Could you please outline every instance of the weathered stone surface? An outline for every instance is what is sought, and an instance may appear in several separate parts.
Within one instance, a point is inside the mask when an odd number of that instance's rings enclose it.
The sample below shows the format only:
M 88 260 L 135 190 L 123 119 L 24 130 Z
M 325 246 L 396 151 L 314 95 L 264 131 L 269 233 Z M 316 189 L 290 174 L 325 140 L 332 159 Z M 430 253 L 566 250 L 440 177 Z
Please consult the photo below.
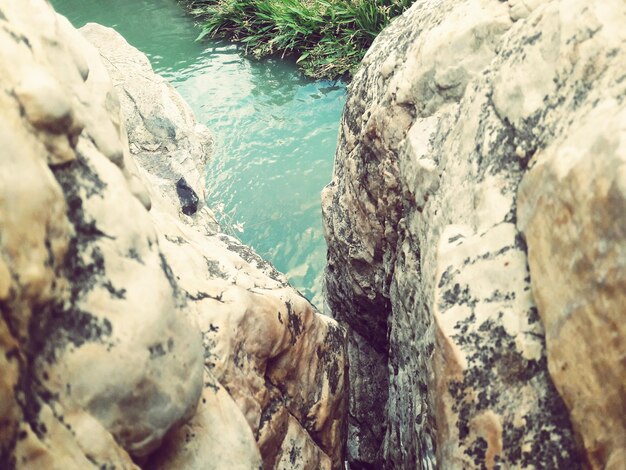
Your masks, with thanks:
M 196 198 L 197 211 L 190 216 L 183 214 L 176 183 L 183 178 L 197 196 L 202 195 L 201 175 L 210 140 L 175 90 L 153 74 L 145 57 L 110 29 L 91 25 L 84 32 L 103 49 L 96 50 L 44 1 L 0 2 L 0 112 L 3 121 L 0 184 L 0 468 L 69 469 L 104 468 L 259 468 L 269 464 L 299 468 L 341 468 L 346 430 L 346 369 L 344 332 L 333 319 L 321 316 L 274 268 L 236 240 L 219 233 L 201 197 Z M 107 69 L 117 78 L 114 91 Z M 131 155 L 125 126 L 130 128 Z
M 350 341 L 350 358 L 360 357 L 365 346 L 379 358 L 378 374 L 357 370 L 352 389 L 366 390 L 364 383 L 389 371 L 383 458 L 388 468 L 530 468 L 578 468 L 584 461 L 594 468 L 624 466 L 624 355 L 625 333 L 617 320 L 623 312 L 624 238 L 621 221 L 624 204 L 620 176 L 624 152 L 625 46 L 623 28 L 626 10 L 623 2 L 450 0 L 418 2 L 378 37 L 350 87 L 332 181 L 322 195 L 329 250 L 328 282 L 330 303 L 336 317 L 348 322 L 362 342 Z M 377 395 L 351 392 L 350 460 L 382 466 L 376 447 L 383 438 L 381 426 L 367 442 L 362 439 L 376 422 L 367 417 Z
M 159 244 L 191 311 L 198 322 L 204 338 L 205 390 L 197 415 L 166 443 L 166 454 L 158 453 L 154 461 L 165 455 L 168 465 L 204 468 L 209 449 L 214 449 L 210 465 L 216 468 L 230 468 L 238 457 L 240 468 L 257 468 L 260 462 L 256 441 L 266 468 L 274 468 L 285 452 L 295 460 L 287 459 L 295 468 L 341 467 L 345 437 L 346 393 L 347 386 L 344 333 L 334 321 L 319 314 L 312 305 L 288 284 L 284 276 L 250 249 L 235 239 L 211 230 L 210 226 L 180 215 L 179 198 L 175 190 L 180 177 L 190 182 L 199 180 L 195 166 L 187 166 L 179 172 L 160 173 L 160 187 L 150 183 L 151 215 L 159 234 Z M 127 119 L 130 142 L 140 140 L 145 133 L 142 127 L 133 128 L 138 109 L 143 117 L 155 114 L 180 98 L 170 86 L 151 76 L 152 72 L 140 67 L 125 67 L 130 63 L 145 61 L 145 56 L 129 45 L 113 30 L 92 23 L 81 30 L 98 47 L 105 63 L 117 80 L 116 89 L 129 97 L 129 115 Z M 137 158 L 139 173 L 149 181 L 153 180 L 152 168 L 167 168 L 172 157 L 166 151 Z M 224 432 L 219 439 L 230 449 L 216 450 L 215 431 L 208 423 L 228 422 L 229 434 Z M 191 115 L 180 119 L 182 130 L 178 129 L 176 135 L 188 136 L 188 127 L 200 128 Z M 191 161 L 202 159 L 206 146 L 198 145 L 186 150 Z M 135 73 L 140 75 L 142 94 L 134 94 Z M 184 147 L 186 137 L 171 144 L 175 148 Z M 203 207 L 204 217 L 210 217 L 210 211 Z M 232 398 L 225 397 L 224 389 Z
M 570 22 L 561 22 L 562 38 L 572 38 L 572 44 L 550 69 L 548 79 L 558 91 L 550 97 L 549 106 L 558 98 L 561 103 L 538 124 L 554 128 L 555 138 L 533 156 L 530 170 L 523 178 L 518 197 L 518 224 L 526 237 L 532 288 L 546 333 L 548 363 L 551 375 L 570 412 L 572 423 L 592 468 L 623 468 L 626 464 L 626 327 L 623 320 L 626 307 L 626 36 L 624 29 L 626 10 L 623 4 L 604 2 L 590 5 L 578 19 L 574 10 Z M 509 76 L 519 73 L 516 66 L 504 71 L 503 83 Z M 534 68 L 545 68 L 545 60 L 538 56 Z M 519 118 L 524 119 L 538 111 L 530 108 Z
M 97 53 L 64 18 L 57 17 L 47 2 L 1 2 L 2 26 L 1 80 L 3 91 L 3 170 L 2 249 L 3 280 L 3 317 L 14 344 L 5 357 L 18 364 L 17 400 L 21 413 L 14 407 L 5 415 L 11 417 L 5 460 L 18 459 L 9 466 L 59 468 L 112 465 L 123 468 L 134 467 L 125 451 L 140 455 L 151 452 L 169 430 L 193 415 L 202 385 L 202 347 L 200 334 L 177 303 L 177 291 L 168 278 L 168 269 L 158 248 L 154 227 L 139 198 L 140 185 L 132 192 L 125 174 L 123 128 L 115 95 Z M 169 349 L 159 356 L 151 354 L 150 348 L 167 338 Z M 87 429 L 100 439 L 90 439 L 79 432 Z M 16 430 L 14 418 L 22 414 L 22 425 Z M 122 445 L 107 451 L 114 438 Z M 8 380 L 15 383 L 9 366 Z
M 148 58 L 137 49 L 129 45 L 125 39 L 113 29 L 89 22 L 80 31 L 99 51 L 116 90 L 130 141 L 129 147 L 134 160 L 140 168 L 141 176 L 176 208 L 185 206 L 191 209 L 190 205 L 178 197 L 176 184 L 182 177 L 187 185 L 197 195 L 196 210 L 174 211 L 185 221 L 211 233 L 219 230 L 212 213 L 204 203 L 205 172 L 204 168 L 212 147 L 212 138 L 208 129 L 197 122 L 191 109 L 168 81 L 153 72 Z
M 180 225 L 170 214 L 159 212 L 155 204 L 153 214 L 162 236 L 160 242 L 174 274 L 198 320 L 205 344 L 205 393 L 214 394 L 223 385 L 238 407 L 237 411 L 247 426 L 236 431 L 240 434 L 256 438 L 266 466 L 272 469 L 276 451 L 286 445 L 308 449 L 313 441 L 316 449 L 309 450 L 321 459 L 310 464 L 316 466 L 331 458 L 335 469 L 340 466 L 345 438 L 346 388 L 344 348 L 345 340 L 344 333 L 335 322 L 318 314 L 307 300 L 299 296 L 272 267 L 236 240 L 225 235 L 203 236 L 191 228 Z M 225 408 L 217 409 L 210 406 L 215 400 L 200 404 L 203 413 L 215 421 L 214 413 L 234 412 Z M 213 446 L 212 434 L 195 433 L 196 447 Z M 296 467 L 311 458 L 307 452 L 296 460 Z M 215 468 L 223 468 L 229 461 L 217 461 Z M 237 458 L 248 455 L 238 451 Z M 203 459 L 195 464 L 202 467 Z M 196 418 L 189 424 L 194 427 Z M 297 423 L 299 431 L 293 429 Z
M 387 356 L 378 354 L 358 333 L 352 330 L 348 335 L 350 395 L 349 418 L 348 454 L 353 456 L 352 467 L 359 468 L 358 464 L 362 462 L 381 462 L 383 454 L 383 438 L 386 428 L 386 421 L 380 417 L 384 415 L 388 390 L 387 365 Z
M 188 470 L 221 469 L 246 470 L 263 468 L 261 456 L 251 430 L 242 413 L 228 393 L 217 381 L 206 382 L 198 410 L 192 419 L 174 432 L 166 441 L 150 458 L 147 467 L 157 469 L 183 469 Z

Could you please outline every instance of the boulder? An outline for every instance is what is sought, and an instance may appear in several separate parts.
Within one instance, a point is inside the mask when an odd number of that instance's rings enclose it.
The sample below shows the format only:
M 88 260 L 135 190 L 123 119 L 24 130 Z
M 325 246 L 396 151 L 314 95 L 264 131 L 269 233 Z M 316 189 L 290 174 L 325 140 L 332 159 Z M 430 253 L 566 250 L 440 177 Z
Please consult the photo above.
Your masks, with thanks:
M 221 233 L 203 199 L 203 166 L 210 153 L 210 135 L 171 86 L 152 72 L 147 58 L 111 29 L 90 25 L 84 32 L 97 49 L 44 1 L 0 2 L 0 74 L 3 154 L 0 169 L 0 378 L 0 467 L 67 469 L 106 468 L 257 468 L 286 462 L 299 468 L 340 468 L 343 460 L 347 379 L 344 330 L 333 320 L 318 313 L 271 265 L 238 241 Z
M 342 121 L 333 179 L 322 195 L 328 250 L 327 286 L 333 314 L 350 326 L 349 355 L 352 365 L 374 356 L 377 374 L 370 368 L 351 371 L 349 459 L 356 464 L 405 468 L 540 468 L 620 468 L 625 462 L 624 352 L 625 332 L 617 320 L 623 311 L 624 250 L 622 175 L 626 81 L 623 1 L 543 1 L 447 0 L 418 2 L 378 36 L 352 83 Z M 385 419 L 370 411 L 386 399 Z
M 282 449 L 308 449 L 300 454 L 294 450 L 294 466 L 342 466 L 345 439 L 346 369 L 344 332 L 335 321 L 318 313 L 310 303 L 289 285 L 285 277 L 248 247 L 231 237 L 214 230 L 211 211 L 199 199 L 197 216 L 188 217 L 179 203 L 178 183 L 182 177 L 199 196 L 204 190 L 190 183 L 203 180 L 196 165 L 178 165 L 179 171 L 159 172 L 159 184 L 152 184 L 155 168 L 169 168 L 178 153 L 143 148 L 136 156 L 137 173 L 146 181 L 152 203 L 150 214 L 159 235 L 159 243 L 172 275 L 202 333 L 204 348 L 204 394 L 196 416 L 180 431 L 172 435 L 166 444 L 166 454 L 158 453 L 149 461 L 160 468 L 176 468 L 180 465 L 206 469 L 206 456 L 212 451 L 212 468 L 230 468 L 237 457 L 240 468 L 256 468 L 260 465 L 259 452 L 266 468 L 276 467 Z M 134 122 L 154 122 L 173 103 L 178 103 L 177 111 L 169 120 L 177 125 L 167 148 L 185 149 L 187 162 L 205 161 L 207 145 L 188 145 L 208 132 L 195 119 L 173 87 L 154 75 L 145 56 L 112 29 L 90 23 L 80 30 L 97 47 L 107 68 L 115 79 L 116 89 L 123 100 L 130 144 L 152 136 Z M 216 442 L 216 432 L 208 423 L 228 423 Z M 199 137 L 189 130 L 199 130 Z
M 158 247 L 155 229 L 145 208 L 148 198 L 140 184 L 130 175 L 124 161 L 123 125 L 115 92 L 99 74 L 99 55 L 64 18 L 58 17 L 47 3 L 34 2 L 2 2 L 2 42 L 3 126 L 5 149 L 3 153 L 2 244 L 4 334 L 9 370 L 7 381 L 15 383 L 13 404 L 8 399 L 10 421 L 3 445 L 3 459 L 22 467 L 42 466 L 48 468 L 84 467 L 87 458 L 98 465 L 134 466 L 127 453 L 142 456 L 157 448 L 166 433 L 193 415 L 202 388 L 202 337 L 185 311 L 178 307 L 178 294 L 168 275 L 168 268 Z M 91 429 L 103 438 L 94 440 L 77 435 L 78 429 Z M 163 355 L 154 355 L 151 349 L 166 340 L 168 347 Z M 109 452 L 102 445 L 114 438 L 121 446 Z M 22 415 L 18 428 L 14 419 Z
M 545 117 L 545 122 L 555 129 L 554 137 L 535 153 L 519 188 L 517 203 L 518 226 L 526 238 L 532 290 L 545 331 L 548 363 L 551 376 L 569 411 L 576 436 L 591 468 L 617 469 L 626 465 L 626 327 L 623 321 L 626 305 L 626 91 L 624 80 L 626 71 L 625 35 L 623 24 L 626 13 L 624 4 L 610 3 L 590 5 L 581 17 L 561 25 L 566 37 L 575 38 L 576 56 L 562 56 L 546 78 L 558 87 L 558 99 L 562 101 L 559 112 Z M 529 107 L 518 119 L 527 119 L 538 110 Z M 545 59 L 537 57 L 534 67 L 545 68 Z M 514 65 L 504 73 L 509 76 L 519 73 Z
M 184 222 L 196 226 L 200 231 L 216 232 L 219 228 L 212 213 L 205 205 L 205 166 L 210 156 L 213 142 L 210 131 L 203 125 L 197 122 L 190 107 L 167 80 L 153 72 L 149 59 L 140 51 L 129 45 L 125 39 L 113 29 L 89 22 L 79 30 L 98 50 L 118 96 L 128 135 L 130 154 L 137 165 L 142 178 L 171 204 L 173 210 Z

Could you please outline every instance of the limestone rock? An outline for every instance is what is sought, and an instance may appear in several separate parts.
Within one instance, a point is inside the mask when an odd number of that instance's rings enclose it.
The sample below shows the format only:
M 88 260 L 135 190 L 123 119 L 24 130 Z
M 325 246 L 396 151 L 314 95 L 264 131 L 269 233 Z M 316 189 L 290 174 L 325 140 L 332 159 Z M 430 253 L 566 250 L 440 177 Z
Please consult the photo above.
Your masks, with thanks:
M 148 467 L 156 469 L 175 469 L 196 470 L 213 469 L 218 470 L 226 468 L 236 470 L 259 469 L 263 467 L 260 453 L 251 430 L 241 412 L 226 390 L 212 378 L 210 382 L 206 382 L 199 407 L 192 419 L 170 435 L 163 446 L 150 457 Z
M 334 320 L 320 315 L 272 266 L 236 240 L 218 233 L 202 198 L 201 172 L 211 142 L 206 129 L 196 123 L 191 111 L 172 87 L 152 73 L 146 58 L 110 29 L 90 25 L 85 32 L 101 48 L 99 52 L 43 1 L 31 0 L 23 2 L 0 1 L 0 100 L 2 151 L 0 213 L 0 467 L 67 469 L 107 468 L 256 468 L 273 465 L 300 468 L 341 468 L 343 458 L 347 385 L 344 332 Z M 178 181 L 198 211 L 189 216 L 179 202 Z M 108 71 L 117 80 L 114 90 Z
M 166 151 L 136 154 L 138 176 L 146 180 L 152 204 L 150 214 L 159 235 L 158 242 L 173 277 L 202 331 L 204 347 L 204 391 L 196 415 L 177 431 L 170 434 L 161 449 L 149 458 L 148 465 L 158 468 L 258 468 L 262 463 L 265 468 L 337 468 L 342 466 L 345 436 L 347 382 L 344 333 L 334 320 L 319 314 L 314 307 L 287 283 L 286 278 L 250 249 L 235 239 L 214 231 L 200 219 L 182 216 L 176 191 L 182 178 L 199 196 L 202 192 L 192 182 L 200 180 L 196 165 L 179 165 L 175 171 L 172 157 Z M 189 129 L 201 129 L 178 94 L 161 79 L 154 76 L 144 55 L 129 45 L 114 30 L 91 24 L 81 30 L 97 46 L 107 67 L 115 79 L 117 92 L 126 96 L 122 101 L 131 144 L 152 138 L 159 146 L 166 137 L 147 133 L 144 125 L 137 125 L 138 117 L 154 116 L 153 123 L 173 102 L 181 105 L 180 114 L 173 113 L 176 132 L 165 141 L 169 147 L 185 149 L 186 163 L 203 161 L 205 145 L 191 145 L 204 135 L 194 136 Z M 156 168 L 160 182 L 154 184 Z M 125 67 L 129 63 L 143 66 Z
M 190 468 L 206 468 L 206 456 L 211 453 L 210 464 L 217 468 L 252 468 L 257 468 L 262 457 L 267 468 L 273 468 L 276 451 L 288 445 L 310 450 L 295 459 L 296 467 L 315 456 L 308 464 L 315 466 L 331 461 L 333 468 L 340 468 L 345 437 L 346 393 L 347 386 L 344 333 L 334 321 L 316 313 L 311 304 L 288 285 L 283 277 L 251 250 L 232 238 L 222 234 L 204 236 L 161 207 L 161 199 L 153 197 L 154 204 L 151 213 L 161 235 L 159 241 L 176 279 L 198 321 L 204 339 L 205 383 L 203 395 L 198 411 L 191 421 L 175 434 L 170 435 L 164 447 L 154 457 L 160 468 L 173 468 L 183 464 Z M 217 441 L 212 423 L 223 423 Z M 274 426 L 276 414 L 286 418 Z
M 624 247 L 622 178 L 626 49 L 623 30 L 626 8 L 622 1 L 542 1 L 449 0 L 418 2 L 378 37 L 351 85 L 342 123 L 333 179 L 322 195 L 329 259 L 327 278 L 331 310 L 357 333 L 350 342 L 349 358 L 359 360 L 365 349 L 377 357 L 378 373 L 356 370 L 351 395 L 350 461 L 394 468 L 577 468 L 584 462 L 593 468 L 624 466 L 624 355 L 625 333 L 618 319 L 623 310 Z M 372 377 L 378 377 L 376 391 L 388 386 L 385 425 L 375 429 L 369 411 L 377 395 L 362 392 Z M 382 457 L 376 449 L 385 431 Z
M 127 131 L 130 137 L 130 150 L 133 157 L 132 166 L 136 163 L 140 170 L 141 178 L 171 201 L 173 208 L 180 207 L 179 215 L 183 221 L 192 223 L 202 229 L 214 233 L 219 229 L 212 214 L 205 206 L 205 165 L 212 149 L 212 138 L 208 129 L 197 122 L 191 109 L 168 81 L 154 73 L 147 56 L 128 44 L 126 40 L 114 30 L 94 23 L 89 23 L 79 30 L 98 49 L 117 92 Z M 191 197 L 179 197 L 176 186 L 172 186 L 171 181 L 178 182 L 183 178 L 189 190 L 186 194 L 196 193 L 196 210 L 191 210 L 189 203 Z
M 3 410 L 2 460 L 10 467 L 81 468 L 100 466 L 135 467 L 125 451 L 140 455 L 151 452 L 170 429 L 192 416 L 201 391 L 203 366 L 200 334 L 178 304 L 176 287 L 170 280 L 150 217 L 128 184 L 124 171 L 125 134 L 108 75 L 97 74 L 102 68 L 97 53 L 64 18 L 58 17 L 46 2 L 0 2 L 2 52 L 0 56 L 1 83 L 3 88 L 2 245 L 3 357 L 7 357 L 6 385 L 13 384 L 18 394 L 3 401 L 9 409 Z M 168 343 L 163 355 L 155 355 L 151 351 L 164 340 Z
M 626 115 L 626 35 L 623 27 L 626 7 L 610 3 L 589 5 L 584 18 L 573 18 L 571 22 L 562 24 L 563 36 L 573 38 L 569 52 L 577 56 L 561 56 L 552 71 L 552 81 L 558 85 L 562 112 L 545 118 L 556 129 L 555 138 L 534 154 L 531 168 L 521 182 L 518 200 L 518 224 L 526 237 L 532 288 L 546 332 L 548 362 L 551 375 L 570 412 L 572 423 L 592 468 L 620 468 L 626 465 L 626 329 L 623 320 L 626 309 Z M 514 67 L 507 74 L 517 73 Z
M 170 214 L 158 211 L 158 205 L 153 208 L 153 215 L 162 235 L 160 242 L 174 274 L 198 320 L 205 346 L 205 398 L 199 406 L 204 420 L 228 420 L 230 427 L 240 423 L 232 432 L 243 451 L 230 454 L 221 451 L 213 454 L 214 468 L 230 468 L 233 454 L 240 459 L 250 455 L 248 465 L 244 459 L 239 464 L 253 469 L 255 462 L 249 443 L 261 454 L 265 468 L 275 468 L 280 450 L 288 446 L 308 450 L 294 457 L 297 469 L 306 463 L 313 468 L 332 464 L 332 468 L 340 468 L 345 440 L 346 396 L 347 382 L 344 333 L 334 321 L 317 313 L 312 305 L 287 284 L 284 278 L 251 250 L 232 238 L 222 234 L 203 236 L 192 228 L 181 224 Z M 193 437 L 168 443 L 175 461 L 188 452 L 183 445 L 199 449 L 215 447 L 213 432 L 194 432 Z M 222 403 L 226 398 L 219 398 L 224 388 L 238 407 L 215 407 L 215 402 Z M 202 452 L 193 465 L 203 468 Z M 237 414 L 229 419 L 219 416 Z M 189 426 L 197 426 L 195 417 Z

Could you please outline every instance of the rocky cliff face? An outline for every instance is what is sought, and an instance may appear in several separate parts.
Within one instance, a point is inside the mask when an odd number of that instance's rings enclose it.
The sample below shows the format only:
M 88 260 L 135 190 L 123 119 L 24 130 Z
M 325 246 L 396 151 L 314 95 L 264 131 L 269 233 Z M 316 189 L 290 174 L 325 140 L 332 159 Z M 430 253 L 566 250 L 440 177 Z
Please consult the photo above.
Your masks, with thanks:
M 429 468 L 623 468 L 626 463 L 626 331 L 624 325 L 626 274 L 626 165 L 626 5 L 621 1 L 420 0 L 378 37 L 351 85 L 342 123 L 333 179 L 322 195 L 328 246 L 328 298 L 335 316 L 350 325 L 349 345 L 351 394 L 348 450 L 354 468 Z
M 146 58 L 111 30 L 91 24 L 82 31 L 91 44 L 43 0 L 0 1 L 0 142 L 0 468 L 88 469 L 95 468 L 340 468 L 342 460 L 347 386 L 344 332 L 335 321 L 321 315 L 266 262 L 236 240 L 220 233 L 202 198 L 202 167 L 211 143 L 207 130 L 196 123 L 189 108 L 165 81 L 154 75 Z

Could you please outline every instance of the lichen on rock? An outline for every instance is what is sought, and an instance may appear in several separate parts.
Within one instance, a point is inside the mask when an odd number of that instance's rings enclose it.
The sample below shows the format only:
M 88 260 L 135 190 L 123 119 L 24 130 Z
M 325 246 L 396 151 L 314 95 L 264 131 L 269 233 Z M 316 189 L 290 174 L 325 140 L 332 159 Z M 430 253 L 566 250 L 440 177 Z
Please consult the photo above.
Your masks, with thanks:
M 0 175 L 0 377 L 0 468 L 255 468 L 286 462 L 298 468 L 340 468 L 344 454 L 346 386 L 345 334 L 333 319 L 321 316 L 271 265 L 233 238 L 222 235 L 203 199 L 202 169 L 210 150 L 210 135 L 171 86 L 152 72 L 147 58 L 111 29 L 91 24 L 82 31 L 91 43 L 44 1 L 0 2 L 0 74 L 3 154 Z
M 322 195 L 329 259 L 327 281 L 332 311 L 352 328 L 348 357 L 358 363 L 365 350 L 378 359 L 378 373 L 352 371 L 349 459 L 356 464 L 405 468 L 539 468 L 618 467 L 624 464 L 623 349 L 625 332 L 616 324 L 623 307 L 621 251 L 624 246 L 620 163 L 623 159 L 624 70 L 624 2 L 451 0 L 439 2 L 419 1 L 377 38 L 352 82 L 342 121 L 333 179 Z M 384 423 L 369 411 L 385 390 L 386 408 Z

